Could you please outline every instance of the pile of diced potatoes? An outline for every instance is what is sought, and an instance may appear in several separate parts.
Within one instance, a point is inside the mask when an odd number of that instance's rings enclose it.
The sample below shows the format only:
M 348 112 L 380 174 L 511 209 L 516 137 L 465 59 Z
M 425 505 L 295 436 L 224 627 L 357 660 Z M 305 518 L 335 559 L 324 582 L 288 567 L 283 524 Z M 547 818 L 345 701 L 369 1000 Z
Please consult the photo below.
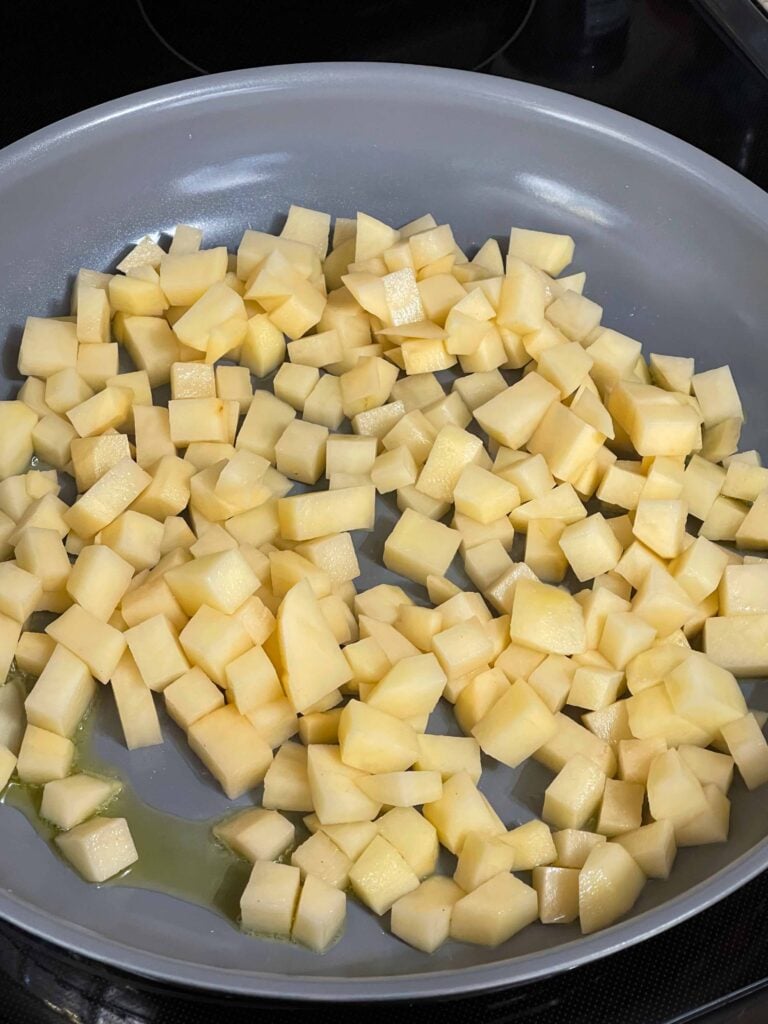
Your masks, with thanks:
M 768 560 L 742 551 L 768 550 L 768 472 L 755 451 L 738 452 L 743 410 L 728 366 L 696 371 L 693 358 L 641 353 L 641 343 L 601 324 L 603 309 L 583 295 L 584 273 L 562 276 L 575 251 L 571 237 L 513 227 L 506 255 L 491 238 L 468 260 L 448 227 L 427 215 L 397 230 L 363 213 L 332 223 L 328 214 L 293 206 L 280 236 L 247 229 L 234 256 L 223 247 L 203 248 L 200 230 L 177 226 L 167 251 L 146 237 L 109 273 L 78 271 L 70 316 L 27 319 L 17 362 L 25 380 L 15 400 L 0 403 L 0 676 L 15 667 L 38 678 L 28 693 L 13 679 L 0 690 L 0 776 L 42 787 L 41 815 L 56 826 L 58 849 L 87 880 L 101 883 L 140 858 L 126 820 L 107 811 L 119 784 L 77 771 L 73 735 L 99 689 L 110 691 L 130 750 L 163 742 L 158 702 L 232 801 L 264 785 L 260 801 L 217 824 L 216 838 L 254 865 L 240 904 L 243 930 L 295 940 L 321 953 L 341 935 L 349 892 L 415 948 L 431 953 L 447 939 L 496 946 L 530 923 L 579 923 L 587 934 L 628 913 L 648 880 L 668 877 L 678 847 L 727 841 L 734 766 L 750 790 L 768 781 L 765 714 L 749 709 L 736 678 L 768 675 Z M 513 770 L 531 757 L 552 772 L 538 819 L 504 822 L 482 791 L 483 764 L 497 761 Z M 356 547 L 384 502 L 402 513 L 383 544 L 383 566 L 414 584 L 364 587 Z M 452 704 L 461 736 L 429 733 L 430 717 L 441 699 Z M 435 873 L 441 847 L 456 858 L 453 875 Z M 474 590 L 447 578 L 457 557 Z M 28 626 L 35 612 L 53 613 L 43 632 Z M 69 506 L 59 495 L 69 476 L 78 495 Z

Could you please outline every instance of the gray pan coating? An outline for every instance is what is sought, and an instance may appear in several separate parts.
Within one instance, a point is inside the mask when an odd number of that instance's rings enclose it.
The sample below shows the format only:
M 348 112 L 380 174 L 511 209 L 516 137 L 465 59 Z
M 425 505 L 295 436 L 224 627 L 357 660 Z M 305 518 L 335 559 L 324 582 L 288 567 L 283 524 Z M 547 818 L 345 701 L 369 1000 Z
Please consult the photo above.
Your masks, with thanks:
M 658 130 L 593 104 L 530 85 L 454 71 L 379 64 L 326 64 L 234 72 L 170 85 L 103 105 L 36 133 L 0 152 L 0 320 L 3 332 L 3 398 L 15 391 L 17 341 L 26 315 L 67 313 L 68 286 L 77 267 L 106 268 L 145 232 L 168 231 L 179 221 L 204 227 L 206 244 L 236 244 L 245 225 L 276 231 L 291 201 L 351 217 L 360 208 L 396 225 L 428 211 L 453 225 L 460 243 L 469 247 L 517 225 L 568 231 L 578 239 L 576 268 L 588 272 L 588 294 L 606 307 L 605 323 L 641 339 L 651 351 L 696 355 L 702 368 L 731 362 L 749 417 L 745 446 L 766 449 L 768 418 L 765 413 L 768 240 L 768 197 L 738 174 Z M 445 995 L 509 985 L 557 972 L 626 947 L 701 911 L 768 866 L 768 818 L 765 791 L 749 795 L 739 781 L 733 788 L 732 836 L 728 844 L 681 851 L 670 882 L 649 882 L 632 916 L 605 931 L 582 939 L 576 927 L 532 926 L 494 951 L 450 942 L 430 958 L 390 937 L 385 923 L 351 903 L 346 938 L 322 959 L 297 947 L 247 939 L 219 916 L 164 894 L 86 885 L 50 851 L 16 810 L 0 806 L 0 915 L 64 947 L 146 976 L 233 993 L 292 998 L 381 999 Z M 120 741 L 114 713 L 103 704 L 97 746 L 145 799 L 160 809 L 196 819 L 224 813 L 227 802 L 172 729 L 165 745 L 130 755 Z M 509 824 L 537 812 L 550 773 L 530 763 L 514 774 L 499 764 L 484 772 L 484 786 Z M 375 566 L 383 534 L 365 543 L 365 583 L 392 577 Z

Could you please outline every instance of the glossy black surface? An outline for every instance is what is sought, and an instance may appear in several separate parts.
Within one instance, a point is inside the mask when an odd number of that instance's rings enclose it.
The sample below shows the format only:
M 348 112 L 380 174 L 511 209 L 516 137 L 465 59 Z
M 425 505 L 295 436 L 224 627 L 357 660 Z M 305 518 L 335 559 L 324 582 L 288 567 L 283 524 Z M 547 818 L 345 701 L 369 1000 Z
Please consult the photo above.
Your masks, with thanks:
M 0 6 L 2 40 L 0 144 L 5 144 L 66 115 L 117 96 L 207 71 L 299 61 L 362 59 L 404 61 L 472 69 L 546 85 L 602 103 L 656 125 L 708 152 L 768 188 L 768 84 L 756 66 L 735 49 L 704 12 L 719 5 L 671 0 L 537 0 L 476 0 L 471 5 L 450 0 L 357 0 L 356 5 L 322 5 L 286 0 L 274 9 L 262 4 L 223 4 L 218 0 L 199 0 L 180 9 L 166 0 L 94 4 L 78 0 L 63 3 L 29 2 Z M 711 1023 L 768 1021 L 768 998 L 762 988 L 768 968 L 768 877 L 764 876 L 702 915 L 631 950 L 551 980 L 511 991 L 454 1002 L 370 1008 L 334 1007 L 320 1012 L 342 1022 L 377 1013 L 395 1020 L 493 1022 L 525 1020 L 540 1024 L 662 1024 L 699 1018 Z M 204 999 L 145 983 L 81 960 L 0 923 L 0 1020 L 9 1024 L 108 1021 L 112 1024 L 246 1022 L 258 1014 L 275 1021 L 310 1010 Z

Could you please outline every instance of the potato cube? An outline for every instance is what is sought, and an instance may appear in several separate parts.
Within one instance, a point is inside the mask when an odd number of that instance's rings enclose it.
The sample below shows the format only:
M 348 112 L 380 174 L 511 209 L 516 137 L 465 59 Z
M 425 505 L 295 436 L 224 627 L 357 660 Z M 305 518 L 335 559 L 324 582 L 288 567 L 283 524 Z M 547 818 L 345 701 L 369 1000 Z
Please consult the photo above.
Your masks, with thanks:
M 190 667 L 180 646 L 177 632 L 165 616 L 156 615 L 129 629 L 123 634 L 144 682 L 153 691 L 162 692 L 167 686 L 186 672 Z
M 622 547 L 606 520 L 599 512 L 581 521 L 565 527 L 559 542 L 577 578 L 582 582 L 594 578 L 615 568 L 622 554 Z
M 656 757 L 667 749 L 666 741 L 661 737 L 649 737 L 645 739 L 622 739 L 618 741 L 617 748 L 620 778 L 624 781 L 645 785 L 647 781 L 648 773 L 651 764 Z
M 120 782 L 83 773 L 78 773 L 63 779 L 52 780 L 44 785 L 40 810 L 40 816 L 62 830 L 66 831 L 81 823 L 107 804 L 122 788 Z
M 616 701 L 624 680 L 623 672 L 616 670 L 595 665 L 593 666 L 581 666 L 575 672 L 568 696 L 568 703 L 574 706 L 585 708 L 593 711 L 606 708 Z
M 66 581 L 66 590 L 79 605 L 99 619 L 108 620 L 127 591 L 134 573 L 134 567 L 105 545 L 93 545 L 82 548 Z
M 765 676 L 768 671 L 765 640 L 768 623 L 768 614 L 740 614 L 708 618 L 704 624 L 704 651 L 714 663 L 742 677 Z
M 670 500 L 641 498 L 637 506 L 633 528 L 634 535 L 653 551 L 664 558 L 673 558 L 681 553 L 687 513 L 687 507 L 684 501 L 677 499 Z
M 70 560 L 55 530 L 34 526 L 26 526 L 16 544 L 16 564 L 20 570 L 24 569 L 28 574 L 32 574 L 40 583 L 43 591 L 57 591 L 66 586 L 71 570 Z M 36 603 L 40 601 L 41 594 Z
M 55 642 L 47 634 L 27 631 L 20 635 L 15 651 L 14 658 L 17 668 L 22 672 L 37 676 L 41 674 L 56 646 Z
M 677 749 L 683 760 L 704 786 L 712 784 L 717 786 L 723 794 L 727 793 L 732 781 L 734 764 L 733 758 L 728 755 L 690 745 L 682 745 Z
M 605 843 L 597 846 L 591 851 L 579 875 L 579 915 L 582 933 L 589 934 L 607 926 L 628 912 L 636 901 L 645 883 L 645 875 L 626 849 L 616 843 Z
M 619 612 L 610 612 L 606 619 L 598 646 L 599 651 L 616 669 L 623 670 L 632 659 L 650 647 L 656 635 L 656 630 L 637 615 L 631 612 Z
M 38 679 L 27 697 L 25 704 L 27 719 L 31 724 L 65 737 L 71 736 L 95 695 L 95 685 L 86 664 L 61 645 L 57 645 Z
M 122 655 L 126 645 L 124 637 L 118 630 L 97 618 L 78 605 L 72 605 L 57 619 L 46 627 L 46 633 L 83 661 L 94 676 L 102 682 L 108 682 Z
M 433 825 L 412 807 L 398 807 L 390 810 L 377 821 L 378 831 L 401 855 L 413 871 L 421 878 L 428 876 L 435 870 L 439 849 L 437 833 Z M 331 833 L 336 839 L 334 830 L 343 826 L 333 826 Z
M 44 784 L 54 779 L 62 779 L 69 774 L 74 758 L 74 746 L 68 738 L 29 723 L 25 729 L 18 756 L 16 769 L 20 781 L 36 785 Z
M 407 807 L 419 805 L 437 800 L 442 793 L 442 778 L 437 771 L 396 771 L 367 776 L 358 780 L 359 787 L 372 799 L 389 806 L 400 807 Z
M 219 552 L 193 560 L 168 571 L 164 577 L 186 614 L 193 615 L 204 605 L 223 613 L 232 614 L 258 589 L 259 581 L 241 552 L 233 549 Z
M 670 670 L 665 679 L 667 693 L 676 712 L 708 732 L 714 733 L 726 723 L 742 717 L 747 711 L 746 702 L 735 678 L 729 671 L 709 661 L 706 656 L 692 651 L 688 657 Z
M 642 784 L 606 778 L 604 790 L 596 827 L 598 833 L 609 836 L 614 836 L 638 829 L 642 823 L 642 813 L 645 791 Z
M 671 821 L 663 819 L 616 837 L 614 841 L 624 847 L 630 854 L 647 877 L 665 879 L 669 877 L 677 850 L 674 827 Z
M 419 754 L 416 732 L 399 718 L 353 699 L 342 711 L 339 723 L 339 744 L 342 761 L 348 765 L 370 773 L 403 771 L 413 765 Z
M 156 745 L 163 742 L 159 721 L 151 692 L 144 682 L 129 651 L 126 650 L 112 676 L 111 683 L 114 697 L 127 747 L 131 750 L 148 746 Z
M 36 317 L 28 317 L 25 324 L 18 357 L 18 370 L 25 377 L 32 376 L 46 378 L 62 369 L 75 366 L 78 346 L 75 323 Z
M 316 492 L 281 498 L 278 502 L 278 514 L 281 534 L 285 540 L 306 541 L 333 533 L 362 529 L 369 530 L 373 528 L 375 513 L 375 488 L 370 485 L 325 492 Z
M 176 447 L 185 447 L 194 442 L 229 442 L 228 408 L 224 400 L 214 397 L 174 399 L 168 403 L 170 437 Z
M 248 650 L 252 645 L 251 639 L 238 620 L 206 605 L 202 605 L 179 634 L 179 639 L 184 652 L 191 663 L 199 667 L 218 685 L 224 688 L 226 684 L 226 666 Z
M 451 919 L 450 934 L 454 940 L 495 947 L 538 918 L 538 901 L 536 891 L 509 873 L 502 872 L 487 881 L 454 904 Z
M 163 535 L 163 525 L 151 517 L 130 509 L 121 514 L 99 532 L 99 542 L 108 546 L 139 571 L 155 566 L 160 560 L 160 546 Z
M 744 419 L 742 407 L 729 366 L 721 367 L 693 375 L 691 383 L 693 392 L 697 399 L 701 410 L 705 427 L 714 426 L 730 418 Z
M 229 699 L 243 715 L 258 707 L 284 697 L 277 674 L 271 662 L 261 647 L 254 646 L 227 665 L 225 671 Z
M 316 953 L 324 953 L 340 936 L 343 931 L 346 915 L 346 897 L 344 893 L 326 883 L 320 878 L 310 875 L 305 879 L 298 902 L 293 925 L 292 936 L 293 940 L 307 946 Z
M 210 364 L 195 361 L 191 362 L 174 362 L 170 369 L 171 399 L 215 398 L 217 394 L 215 380 L 214 369 Z
M 577 753 L 568 761 L 545 791 L 542 817 L 549 823 L 561 829 L 569 828 L 581 829 L 596 811 L 602 798 L 607 778 L 596 763 Z
M 253 866 L 249 880 L 240 900 L 241 926 L 245 931 L 286 939 L 290 937 L 301 885 L 300 869 L 289 865 L 257 860 Z
M 552 838 L 556 855 L 555 859 L 557 866 L 570 868 L 581 869 L 584 865 L 593 848 L 606 842 L 605 836 L 592 832 L 573 829 L 565 829 L 554 833 Z
M 647 782 L 647 794 L 650 813 L 656 820 L 663 819 L 671 820 L 676 829 L 706 811 L 708 806 L 702 786 L 692 771 L 682 759 L 676 750 L 669 750 L 657 756 L 650 766 Z
M 686 823 L 675 828 L 675 836 L 678 847 L 693 846 L 725 842 L 728 837 L 730 818 L 730 801 L 716 785 L 707 783 L 703 787 L 708 809 Z
M 676 713 L 663 683 L 641 691 L 627 701 L 628 722 L 633 736 L 641 740 L 652 737 L 661 738 L 669 745 L 690 744 L 705 746 L 712 740 L 712 734 L 689 720 Z
M 511 616 L 510 635 L 512 640 L 546 653 L 572 654 L 582 652 L 585 648 L 585 636 L 584 617 L 580 606 L 569 594 L 554 587 L 527 579 L 520 579 L 516 586 Z
M 307 768 L 312 799 L 317 816 L 323 825 L 370 820 L 376 817 L 380 808 L 379 804 L 367 797 L 357 785 L 357 780 L 366 774 L 343 763 L 337 746 L 311 745 L 307 750 Z
M 475 419 L 493 439 L 511 449 L 518 449 L 530 439 L 549 408 L 559 397 L 558 389 L 534 371 L 517 383 L 474 410 Z
M 86 493 L 79 498 L 71 508 L 64 513 L 64 519 L 69 528 L 84 538 L 90 538 L 114 521 L 139 495 L 151 482 L 152 478 L 127 456 L 105 471 Z
M 97 816 L 56 837 L 55 841 L 61 852 L 88 882 L 102 882 L 124 870 L 139 859 L 126 818 L 109 818 Z
M 481 772 L 479 743 L 472 737 L 462 737 L 421 734 L 417 735 L 418 756 L 413 766 L 419 771 L 439 771 L 444 782 L 453 775 L 465 771 L 477 785 Z
M 317 831 L 307 840 L 296 848 L 291 855 L 291 864 L 299 868 L 303 879 L 310 876 L 318 878 L 337 889 L 345 890 L 349 881 L 349 874 L 352 862 L 323 831 Z
M 515 850 L 500 838 L 484 836 L 477 834 L 469 834 L 463 843 L 454 875 L 455 882 L 467 893 L 472 891 L 501 872 L 511 871 L 514 865 L 515 857 Z
M 465 773 L 457 773 L 444 784 L 441 797 L 435 801 L 424 805 L 423 810 L 424 817 L 435 827 L 440 841 L 449 851 L 458 855 L 467 836 L 473 832 L 483 835 L 497 836 L 505 831 L 503 824 L 477 788 L 469 775 Z
M 396 936 L 415 948 L 427 953 L 433 952 L 449 938 L 451 914 L 454 904 L 465 895 L 454 881 L 444 876 L 436 875 L 425 880 L 418 888 L 398 899 L 392 907 L 391 930 Z
M 539 920 L 544 924 L 569 924 L 578 917 L 579 907 L 579 871 L 574 868 L 547 866 L 537 866 L 532 871 L 532 884 L 538 896 Z
M 223 706 L 224 696 L 221 691 L 205 674 L 201 669 L 196 667 L 186 672 L 164 688 L 163 695 L 166 709 L 171 718 L 185 731 L 199 719 Z
M 411 509 L 406 509 L 387 539 L 384 548 L 384 564 L 390 569 L 418 582 L 425 584 L 427 575 L 443 575 L 452 561 L 460 542 L 460 537 L 457 532 Z
M 419 879 L 400 854 L 386 839 L 379 834 L 369 845 L 351 867 L 349 878 L 354 892 L 363 903 L 379 915 L 386 913 L 396 901 L 419 886 Z
M 188 729 L 188 739 L 190 746 L 220 783 L 229 798 L 234 799 L 258 785 L 262 780 L 272 760 L 272 752 L 267 744 L 249 722 L 231 704 L 210 713 L 194 722 Z
M 287 694 L 297 712 L 305 711 L 327 694 L 350 680 L 352 673 L 324 617 L 308 581 L 304 580 L 287 593 L 278 611 L 277 624 L 277 637 L 285 669 L 283 681 Z
M 733 758 L 748 788 L 754 789 L 768 781 L 768 747 L 760 727 L 753 713 L 748 713 L 744 717 L 723 726 L 721 732 L 729 753 Z
M 433 711 L 447 680 L 434 654 L 413 654 L 398 659 L 367 696 L 367 705 L 400 719 L 410 718 L 416 715 L 428 715 Z
M 556 857 L 556 851 L 550 829 L 544 822 L 534 819 L 523 824 L 498 837 L 501 841 L 510 847 L 514 852 L 514 869 L 519 871 L 530 870 L 538 866 L 552 863 Z
M 328 436 L 328 428 L 316 424 L 294 419 L 286 428 L 275 446 L 275 456 L 278 470 L 291 478 L 307 484 L 313 484 L 318 481 L 325 468 L 325 449 Z
M 0 613 L 13 619 L 23 624 L 35 609 L 42 595 L 43 589 L 41 582 L 37 577 L 14 562 L 5 561 L 0 564 Z
M 264 785 L 263 806 L 269 808 L 278 808 L 289 811 L 302 811 L 313 810 L 314 806 L 308 775 L 308 757 L 307 750 L 296 742 L 284 742 L 277 752 L 265 776 Z
M 252 808 L 241 812 L 215 825 L 213 829 L 214 836 L 233 850 L 236 854 L 252 862 L 277 860 L 294 842 L 295 830 L 293 824 L 278 811 L 259 808 Z
M 514 768 L 528 757 L 554 734 L 556 727 L 554 716 L 533 689 L 523 679 L 518 679 L 506 693 L 493 705 L 473 728 L 472 733 L 485 753 Z

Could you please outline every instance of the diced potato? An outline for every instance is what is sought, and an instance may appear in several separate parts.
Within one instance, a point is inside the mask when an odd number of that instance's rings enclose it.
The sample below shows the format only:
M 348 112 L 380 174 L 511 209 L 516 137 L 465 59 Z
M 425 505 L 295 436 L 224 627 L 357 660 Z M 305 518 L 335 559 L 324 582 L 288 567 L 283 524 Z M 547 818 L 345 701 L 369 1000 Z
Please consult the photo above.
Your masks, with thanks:
M 56 646 L 54 640 L 43 633 L 27 631 L 20 635 L 15 651 L 14 658 L 17 668 L 21 671 L 37 677 L 41 674 Z
M 667 749 L 666 741 L 661 737 L 649 737 L 645 739 L 622 739 L 618 741 L 617 750 L 620 777 L 623 781 L 645 785 L 651 764 L 656 757 Z
M 674 827 L 671 821 L 662 819 L 616 837 L 614 841 L 624 847 L 630 854 L 648 878 L 666 879 L 670 874 L 677 850 Z
M 569 760 L 545 791 L 542 815 L 547 822 L 561 829 L 569 828 L 581 829 L 597 809 L 602 798 L 606 782 L 606 776 L 595 763 L 579 754 Z
M 375 507 L 375 488 L 371 485 L 354 487 L 333 491 L 317 492 L 281 498 L 278 502 L 278 513 L 281 533 L 285 539 L 303 541 L 325 536 L 332 533 L 360 529 L 370 530 L 373 526 Z
M 747 711 L 746 702 L 735 678 L 729 671 L 714 664 L 698 652 L 691 652 L 688 657 L 671 669 L 665 678 L 666 689 L 675 711 L 706 731 L 713 734 L 725 724 L 742 717 Z
M 367 776 L 359 779 L 358 784 L 365 794 L 377 802 L 396 807 L 407 807 L 421 805 L 439 799 L 442 793 L 442 781 L 440 773 L 432 771 L 397 771 Z
M 127 456 L 107 469 L 64 515 L 66 524 L 83 538 L 90 538 L 114 521 L 141 493 L 151 482 L 152 478 Z
M 40 810 L 40 816 L 64 831 L 72 829 L 104 807 L 121 789 L 121 783 L 112 779 L 101 778 L 84 773 L 78 773 L 63 779 L 52 780 L 44 785 Z
M 86 664 L 93 675 L 102 682 L 108 682 L 122 655 L 126 645 L 124 637 L 120 632 L 94 616 L 89 612 L 77 605 L 73 605 L 46 628 L 46 632 L 57 642 L 69 650 Z
M 467 893 L 472 891 L 501 872 L 508 872 L 513 868 L 515 860 L 515 850 L 500 838 L 492 837 L 471 833 L 466 838 L 462 846 L 454 876 L 455 882 Z
M 99 619 L 108 620 L 126 592 L 134 574 L 134 567 L 127 562 L 109 548 L 103 545 L 85 546 L 80 552 L 66 581 L 66 588 L 68 592 L 79 605 Z
M 295 830 L 293 824 L 278 811 L 259 808 L 252 808 L 241 812 L 217 824 L 212 830 L 216 838 L 227 845 L 237 854 L 252 862 L 277 860 L 294 842 Z
M 166 581 L 186 613 L 192 616 L 204 605 L 228 614 L 235 612 L 258 588 L 260 582 L 239 550 L 227 550 L 193 560 L 168 571 L 165 576 Z
M 454 904 L 451 919 L 450 934 L 453 939 L 492 947 L 500 944 L 538 918 L 538 901 L 536 891 L 509 873 L 502 872 L 487 881 Z
M 16 768 L 20 781 L 36 785 L 44 784 L 54 779 L 62 779 L 69 774 L 74 758 L 74 747 L 70 739 L 31 724 L 27 724 L 19 750 Z
M 766 654 L 765 638 L 768 627 L 768 614 L 740 614 L 709 618 L 704 624 L 704 650 L 708 657 L 718 665 L 742 677 L 763 676 L 768 672 L 768 658 Z
M 340 936 L 343 931 L 346 914 L 346 895 L 316 876 L 309 875 L 304 881 L 294 917 L 292 933 L 293 940 L 307 946 L 317 953 L 324 953 Z
M 314 807 L 308 776 L 308 765 L 307 750 L 299 744 L 292 742 L 283 742 L 268 769 L 264 781 L 264 792 L 262 803 L 264 807 L 292 811 L 311 811 Z
M 579 915 L 582 933 L 589 934 L 612 923 L 630 910 L 636 901 L 645 883 L 645 875 L 626 849 L 615 843 L 598 844 L 590 853 L 579 875 Z
M 221 691 L 205 674 L 201 669 L 196 667 L 188 671 L 164 688 L 163 695 L 166 709 L 173 720 L 185 731 L 199 719 L 223 706 L 224 696 Z
M 61 852 L 88 882 L 102 882 L 124 870 L 137 861 L 139 857 L 125 818 L 109 818 L 96 816 L 57 836 L 55 841 Z
M 663 819 L 671 820 L 675 828 L 684 825 L 706 811 L 708 806 L 702 786 L 694 774 L 676 750 L 669 750 L 657 756 L 650 766 L 647 782 L 647 794 L 650 813 L 656 820 Z
M 307 749 L 307 767 L 311 794 L 316 814 L 323 825 L 371 820 L 378 814 L 381 805 L 366 796 L 356 783 L 365 773 L 342 762 L 338 746 L 310 745 Z
M 579 871 L 574 868 L 546 866 L 537 866 L 532 871 L 532 883 L 538 897 L 539 919 L 543 924 L 569 924 L 577 918 L 579 910 Z
M 754 789 L 768 781 L 768 746 L 754 714 L 749 712 L 742 718 L 728 723 L 721 730 L 728 751 L 733 758 L 748 788 Z
M 184 674 L 190 667 L 180 646 L 177 632 L 165 616 L 157 615 L 127 630 L 124 635 L 126 642 L 144 682 L 151 690 L 162 692 L 165 687 Z
M 261 782 L 272 760 L 272 754 L 270 748 L 253 727 L 231 704 L 210 713 L 194 722 L 188 729 L 188 739 L 190 746 L 220 783 L 229 799 L 235 799 Z
M 582 582 L 594 578 L 615 568 L 622 554 L 622 547 L 606 520 L 599 512 L 577 523 L 566 526 L 560 537 L 559 543 L 578 579 Z
M 339 744 L 341 757 L 345 764 L 372 773 L 403 771 L 413 765 L 419 754 L 419 746 L 416 733 L 402 720 L 372 706 L 353 700 L 342 710 L 339 725 Z
M 277 936 L 286 939 L 290 937 L 299 896 L 301 877 L 299 869 L 293 866 L 259 860 L 254 863 L 249 880 L 240 900 L 241 926 L 244 930 L 273 937 Z
M 678 847 L 693 846 L 725 842 L 728 837 L 730 818 L 730 801 L 715 784 L 704 784 L 703 789 L 707 804 L 707 809 L 686 823 L 675 828 L 675 836 Z
M 548 707 L 524 680 L 518 679 L 512 686 L 487 712 L 471 731 L 484 752 L 514 768 L 552 737 L 556 729 L 555 719 Z
M 129 750 L 160 744 L 163 740 L 160 725 L 151 693 L 141 676 L 130 652 L 126 650 L 112 675 L 111 685 L 126 744 Z
M 594 848 L 606 842 L 605 836 L 592 832 L 573 829 L 566 829 L 553 833 L 552 838 L 556 855 L 552 858 L 556 861 L 557 866 L 578 869 L 583 867 L 589 855 Z
M 511 613 L 510 634 L 512 640 L 546 653 L 573 654 L 585 650 L 584 616 L 580 607 L 569 594 L 556 588 L 528 579 L 520 579 L 517 584 Z
M 444 876 L 436 875 L 425 880 L 418 888 L 397 900 L 392 907 L 391 930 L 396 936 L 415 948 L 427 953 L 433 952 L 449 938 L 452 907 L 465 895 L 454 881 Z
M 317 831 L 291 853 L 291 864 L 299 868 L 303 879 L 310 877 L 318 878 L 337 889 L 345 890 L 349 881 L 349 874 L 352 862 L 323 831 Z
M 559 397 L 559 390 L 534 371 L 511 387 L 473 411 L 476 420 L 493 439 L 509 448 L 518 449 L 530 439 L 549 408 Z
M 559 772 L 574 755 L 581 754 L 596 763 L 608 777 L 612 777 L 616 770 L 616 758 L 610 745 L 582 726 L 562 713 L 554 715 L 557 729 L 550 739 L 534 752 L 534 758 L 554 772 Z
M 446 675 L 433 653 L 407 656 L 397 661 L 374 687 L 366 699 L 368 705 L 401 719 L 406 719 L 418 715 L 431 712 L 439 699 L 447 680 Z
M 462 772 L 468 773 L 476 785 L 479 781 L 481 771 L 479 743 L 472 737 L 443 736 L 427 734 L 417 736 L 418 755 L 413 767 L 421 771 L 439 771 L 444 782 L 453 775 Z
M 499 835 L 505 831 L 504 827 L 468 774 L 459 772 L 444 783 L 442 795 L 438 800 L 424 805 L 423 810 L 424 816 L 435 828 L 441 843 L 452 853 L 459 854 L 466 838 L 469 834 L 475 832 L 482 835 Z
M 354 892 L 363 903 L 379 915 L 386 913 L 396 901 L 419 886 L 419 879 L 400 854 L 383 836 L 378 835 L 369 845 L 355 862 L 350 870 L 349 877 Z
M 57 645 L 25 702 L 26 718 L 31 724 L 65 737 L 71 736 L 95 695 L 95 685 L 86 664 L 64 647 Z
M 645 791 L 642 784 L 611 779 L 606 780 L 596 827 L 596 831 L 607 836 L 615 836 L 638 829 L 642 823 L 642 813 Z
M 425 878 L 435 870 L 439 849 L 438 837 L 435 827 L 413 807 L 398 807 L 390 810 L 377 821 L 378 831 L 400 854 L 419 878 Z

